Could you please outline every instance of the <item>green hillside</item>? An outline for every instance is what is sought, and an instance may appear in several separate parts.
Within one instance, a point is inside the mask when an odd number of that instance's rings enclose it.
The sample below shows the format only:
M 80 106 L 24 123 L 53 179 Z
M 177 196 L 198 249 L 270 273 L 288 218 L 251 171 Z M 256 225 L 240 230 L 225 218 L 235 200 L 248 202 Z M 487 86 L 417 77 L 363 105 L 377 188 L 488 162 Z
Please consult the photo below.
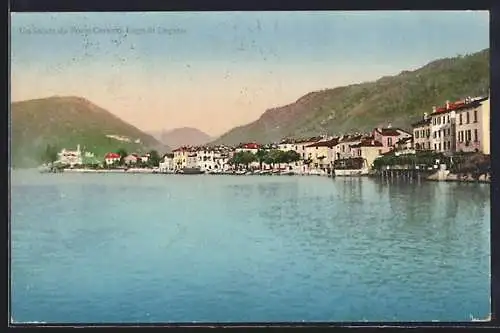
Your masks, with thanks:
M 284 137 L 299 137 L 320 134 L 340 134 L 352 131 L 367 131 L 379 125 L 391 124 L 398 127 L 408 128 L 413 121 L 420 118 L 425 111 L 430 113 L 433 105 L 443 105 L 446 100 L 453 100 L 465 97 L 487 94 L 489 87 L 489 48 L 470 55 L 436 60 L 415 71 L 403 71 L 399 75 L 382 78 L 374 82 L 369 82 L 309 93 L 290 105 L 268 110 L 256 121 L 246 125 L 234 128 L 217 139 L 214 143 L 233 144 L 250 141 L 269 142 L 279 140 Z
M 167 152 L 169 148 L 161 144 L 154 138 L 83 98 L 75 97 L 51 97 L 42 99 L 31 100 L 12 103 L 11 112 L 11 165 L 18 168 L 39 166 L 41 162 L 41 157 L 48 144 L 58 148 L 75 149 L 78 144 L 83 148 L 94 153 L 101 160 L 107 152 L 123 148 L 130 152 L 145 152 L 153 148 L 160 152 Z M 115 135 L 129 138 L 131 142 L 126 142 L 105 136 L 107 135 Z M 138 138 L 141 143 L 134 143 Z

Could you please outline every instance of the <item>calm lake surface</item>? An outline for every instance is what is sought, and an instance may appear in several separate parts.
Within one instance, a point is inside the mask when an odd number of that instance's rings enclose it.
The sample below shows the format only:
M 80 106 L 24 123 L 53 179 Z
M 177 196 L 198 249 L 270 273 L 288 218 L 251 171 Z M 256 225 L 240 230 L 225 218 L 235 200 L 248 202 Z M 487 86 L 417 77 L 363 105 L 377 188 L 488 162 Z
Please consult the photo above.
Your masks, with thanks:
M 387 183 L 370 179 L 331 179 L 324 177 L 206 176 L 97 174 L 40 174 L 35 171 L 13 171 L 11 185 L 11 314 L 16 322 L 181 322 L 204 321 L 214 322 L 301 321 L 467 321 L 474 317 L 485 317 L 490 311 L 490 188 L 484 184 L 431 183 Z

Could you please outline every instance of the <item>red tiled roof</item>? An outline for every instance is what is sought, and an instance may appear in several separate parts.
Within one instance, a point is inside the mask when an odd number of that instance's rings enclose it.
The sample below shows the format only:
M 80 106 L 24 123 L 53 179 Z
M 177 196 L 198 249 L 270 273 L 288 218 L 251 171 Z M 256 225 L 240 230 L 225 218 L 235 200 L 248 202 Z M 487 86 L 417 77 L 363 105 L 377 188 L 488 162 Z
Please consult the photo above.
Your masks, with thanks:
M 483 98 L 479 99 L 473 100 L 467 103 L 465 101 L 461 101 L 451 102 L 448 104 L 448 108 L 445 107 L 447 106 L 436 108 L 436 111 L 431 113 L 431 115 L 435 115 L 439 113 L 441 113 L 452 112 L 450 111 L 465 109 L 478 106 L 480 105 L 482 101 L 486 100 L 488 98 Z
M 242 144 L 239 148 L 248 149 L 259 149 L 260 147 L 260 145 L 256 143 L 244 143 L 246 144 Z
M 105 159 L 113 159 L 120 158 L 120 155 L 119 154 L 110 152 L 111 153 L 107 153 L 105 156 Z

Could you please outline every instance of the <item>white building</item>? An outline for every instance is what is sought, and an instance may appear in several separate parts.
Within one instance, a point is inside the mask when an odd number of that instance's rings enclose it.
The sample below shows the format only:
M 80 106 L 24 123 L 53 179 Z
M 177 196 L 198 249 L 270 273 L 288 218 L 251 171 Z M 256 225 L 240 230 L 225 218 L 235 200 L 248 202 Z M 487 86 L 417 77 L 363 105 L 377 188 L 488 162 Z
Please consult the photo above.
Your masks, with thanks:
M 456 141 L 455 120 L 456 116 L 455 107 L 455 103 L 446 102 L 446 106 L 438 108 L 433 107 L 433 111 L 430 115 L 431 121 L 431 138 L 430 136 L 431 149 L 437 152 L 441 152 L 445 154 L 450 154 L 456 151 Z
M 165 154 L 162 160 L 159 164 L 160 173 L 161 172 L 172 172 L 175 170 L 174 155 L 172 154 Z
M 119 154 L 110 152 L 105 155 L 105 162 L 107 165 L 111 165 L 119 162 L 121 157 Z
M 80 145 L 77 145 L 77 147 L 76 151 L 72 151 L 64 149 L 62 149 L 60 153 L 58 153 L 58 162 L 62 164 L 69 165 L 72 167 L 76 165 L 81 165 L 83 164 L 82 157 L 82 153 L 80 149 Z M 94 157 L 92 156 L 87 156 L 90 157 Z

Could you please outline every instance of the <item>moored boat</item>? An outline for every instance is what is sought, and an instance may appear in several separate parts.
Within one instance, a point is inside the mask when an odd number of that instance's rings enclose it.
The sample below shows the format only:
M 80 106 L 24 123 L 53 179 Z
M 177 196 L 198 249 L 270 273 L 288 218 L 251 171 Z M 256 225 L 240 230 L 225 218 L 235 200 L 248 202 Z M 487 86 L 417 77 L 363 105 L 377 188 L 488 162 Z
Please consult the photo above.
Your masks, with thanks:
M 206 172 L 199 167 L 185 167 L 181 170 L 182 172 L 182 174 L 186 174 L 190 175 L 197 174 L 203 174 Z

